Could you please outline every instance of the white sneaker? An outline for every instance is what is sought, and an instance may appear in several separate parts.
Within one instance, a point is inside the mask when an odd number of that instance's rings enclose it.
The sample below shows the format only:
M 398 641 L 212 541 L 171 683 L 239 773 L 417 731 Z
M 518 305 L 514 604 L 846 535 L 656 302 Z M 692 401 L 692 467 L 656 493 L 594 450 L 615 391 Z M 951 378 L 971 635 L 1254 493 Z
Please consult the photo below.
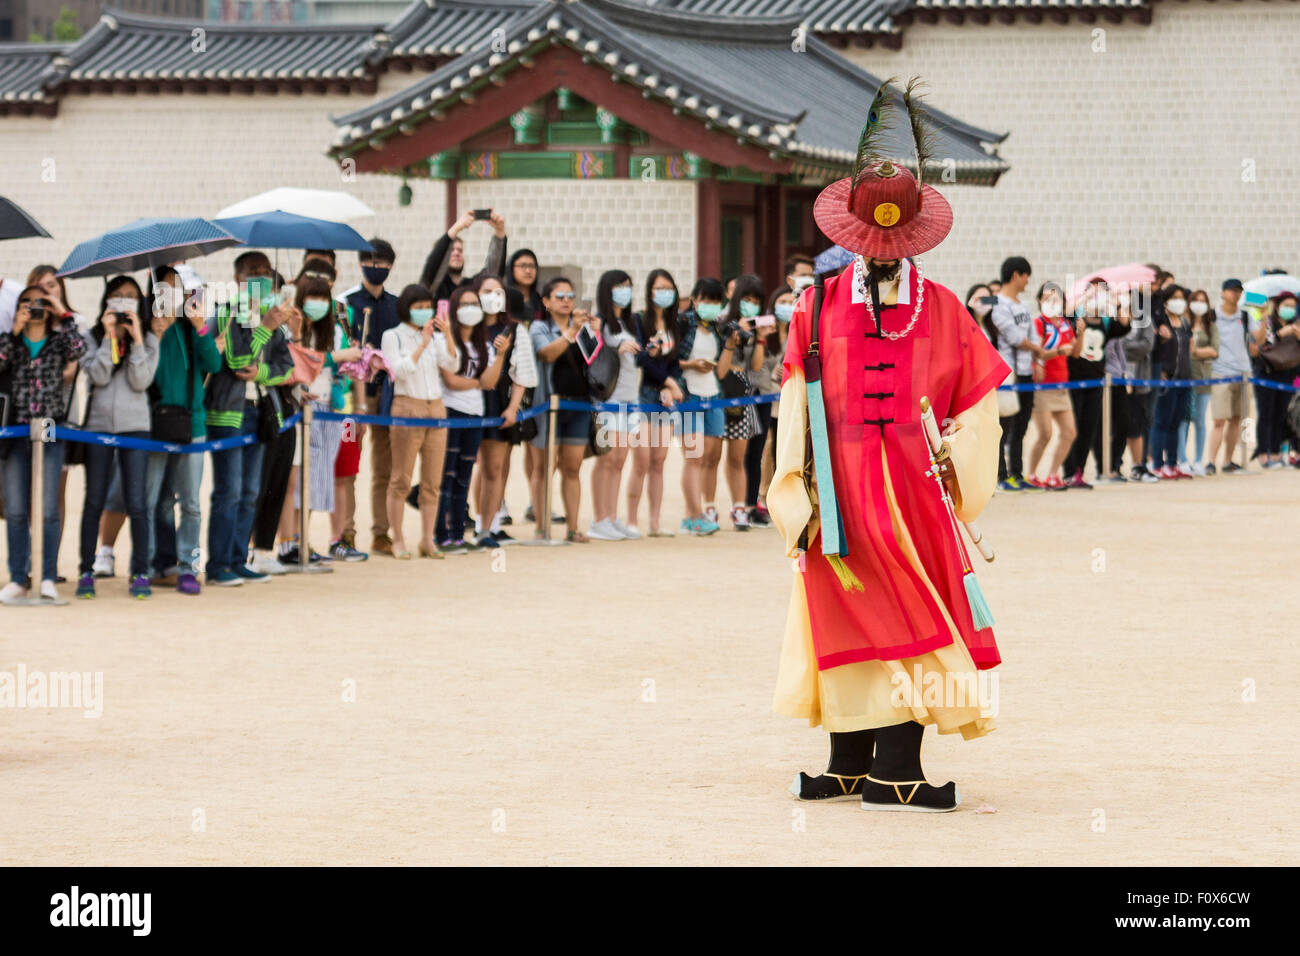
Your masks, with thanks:
M 1196 477 L 1207 477 L 1207 472 L 1205 466 L 1198 463 L 1191 466 L 1191 473 Z
M 705 519 L 713 523 L 717 523 L 718 515 L 718 511 L 714 505 L 710 504 L 705 507 L 703 515 Z
M 287 573 L 287 569 L 274 553 L 266 552 L 257 552 L 252 566 L 254 570 L 266 575 L 283 575 Z
M 15 582 L 11 582 L 2 589 L 0 589 L 0 604 L 12 605 L 17 603 L 26 599 L 27 595 L 27 589 Z
M 640 539 L 642 535 L 635 525 L 629 526 L 620 521 L 616 517 L 612 522 L 613 527 L 627 539 Z
M 592 522 L 587 533 L 587 537 L 595 540 L 614 541 L 623 540 L 625 536 L 617 530 L 609 519 Z
M 115 576 L 114 555 L 113 549 L 108 546 L 101 546 L 98 550 L 92 566 L 92 573 L 95 578 L 110 578 Z
M 56 582 L 52 580 L 47 579 L 42 581 L 40 592 L 40 597 L 45 600 L 58 601 L 60 597 L 56 586 Z
M 734 507 L 731 512 L 731 517 L 735 531 L 746 531 L 750 530 L 750 523 L 747 511 L 744 507 L 739 505 Z

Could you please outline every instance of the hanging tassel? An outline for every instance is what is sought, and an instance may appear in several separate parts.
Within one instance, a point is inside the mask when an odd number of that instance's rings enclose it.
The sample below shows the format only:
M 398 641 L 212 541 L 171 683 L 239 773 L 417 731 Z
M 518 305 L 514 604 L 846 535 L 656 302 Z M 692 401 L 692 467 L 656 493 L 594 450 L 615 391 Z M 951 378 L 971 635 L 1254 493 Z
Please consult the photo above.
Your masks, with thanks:
M 826 560 L 836 575 L 843 589 L 847 591 L 855 590 L 860 591 L 864 590 L 864 586 L 848 566 L 840 555 L 826 555 Z
M 994 626 L 994 619 L 976 576 L 973 571 L 967 571 L 963 576 L 963 582 L 972 613 L 974 628 L 978 630 Z

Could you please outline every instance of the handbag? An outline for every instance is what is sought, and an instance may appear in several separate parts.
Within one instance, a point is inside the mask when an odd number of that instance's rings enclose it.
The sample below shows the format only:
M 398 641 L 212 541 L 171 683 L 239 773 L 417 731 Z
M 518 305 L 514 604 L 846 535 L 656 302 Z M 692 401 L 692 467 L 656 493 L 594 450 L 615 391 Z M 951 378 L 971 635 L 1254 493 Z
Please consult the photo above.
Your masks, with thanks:
M 257 390 L 259 395 L 257 403 L 257 437 L 259 443 L 271 442 L 279 436 L 282 422 L 280 399 L 275 389 L 264 390 L 259 386 Z
M 1289 336 L 1285 338 L 1276 338 L 1274 342 L 1265 344 L 1260 347 L 1259 356 L 1268 371 L 1277 372 L 1289 371 L 1300 367 L 1300 340 L 1295 337 Z
M 325 363 L 325 357 L 323 353 L 294 342 L 289 342 L 289 349 L 294 365 L 294 370 L 285 385 L 310 385 L 320 375 Z
M 721 380 L 720 385 L 721 396 L 727 399 L 745 397 L 750 394 L 750 387 L 747 374 L 733 369 Z M 749 406 L 739 405 L 735 406 L 725 406 L 724 411 L 725 418 L 730 421 L 737 421 L 745 415 Z
M 603 336 L 596 336 L 584 327 L 579 333 L 580 337 L 583 333 L 596 340 L 595 350 L 586 364 L 585 376 L 588 393 L 594 402 L 606 402 L 613 393 L 616 386 L 620 370 L 620 363 L 617 350 L 605 347 Z
M 194 377 L 191 367 L 187 365 L 188 378 L 186 406 L 161 403 L 161 393 L 155 384 L 149 387 L 151 421 L 150 435 L 153 440 L 174 444 L 188 444 L 192 442 L 193 424 Z M 182 326 L 182 350 L 189 352 L 188 334 Z M 191 354 L 189 357 L 192 362 L 195 357 Z
M 1013 417 L 1019 413 L 1021 400 L 1020 395 L 1014 391 L 1008 391 L 999 389 L 996 394 L 997 410 L 1000 418 Z M 1001 385 L 1010 385 L 1015 384 L 1015 376 L 1013 371 Z

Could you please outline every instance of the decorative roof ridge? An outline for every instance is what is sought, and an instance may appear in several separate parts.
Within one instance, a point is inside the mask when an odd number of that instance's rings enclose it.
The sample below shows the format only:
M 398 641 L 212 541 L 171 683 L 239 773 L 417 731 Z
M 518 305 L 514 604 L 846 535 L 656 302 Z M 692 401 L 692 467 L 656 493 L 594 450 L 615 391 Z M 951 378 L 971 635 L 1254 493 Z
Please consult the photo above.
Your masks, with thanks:
M 314 35 L 345 35 L 354 34 L 360 37 L 384 31 L 386 24 L 381 22 L 330 24 L 306 23 L 272 24 L 212 21 L 169 17 L 157 17 L 144 14 L 124 12 L 115 8 L 106 7 L 99 23 L 107 23 L 114 32 L 121 27 L 152 30 L 162 33 L 188 33 L 198 27 L 210 34 L 262 35 L 271 36 L 303 34 Z
M 714 14 L 664 7 L 636 0 L 548 0 L 559 6 L 573 5 L 597 10 L 610 20 L 623 26 L 629 20 L 637 28 L 670 35 L 683 35 L 705 40 L 746 41 L 780 39 L 789 41 L 792 30 L 804 23 L 805 14 L 799 13 L 776 16 L 757 16 L 745 14 Z M 737 29 L 744 31 L 742 35 L 737 36 Z

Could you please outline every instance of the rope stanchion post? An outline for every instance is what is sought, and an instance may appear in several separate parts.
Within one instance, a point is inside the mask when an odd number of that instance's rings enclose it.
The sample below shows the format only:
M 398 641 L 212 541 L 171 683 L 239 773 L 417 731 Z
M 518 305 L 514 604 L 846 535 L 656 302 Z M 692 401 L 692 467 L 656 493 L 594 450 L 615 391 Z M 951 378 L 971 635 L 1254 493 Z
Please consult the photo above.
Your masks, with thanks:
M 1242 409 L 1244 413 L 1249 407 L 1249 403 L 1253 403 L 1253 391 L 1251 387 L 1251 371 L 1242 372 Z M 1241 453 L 1241 461 L 1240 466 L 1243 472 L 1247 469 L 1250 461 L 1250 456 L 1246 443 L 1246 431 L 1243 417 L 1243 426 L 1240 430 L 1238 443 Z M 1257 429 L 1259 424 L 1257 403 L 1255 403 L 1255 414 L 1251 417 L 1256 426 L 1250 430 L 1256 434 L 1256 447 L 1258 443 Z
M 327 566 L 310 564 L 311 549 L 309 536 L 310 520 L 310 499 L 311 481 L 310 477 L 311 457 L 310 435 L 314 410 L 310 402 L 306 401 L 302 405 L 301 418 L 299 425 L 299 438 L 301 451 L 298 480 L 298 487 L 300 502 L 298 536 L 298 563 L 294 566 L 286 566 L 286 570 L 295 573 L 330 573 L 333 569 Z
M 18 603 L 25 606 L 55 606 L 68 604 L 67 599 L 44 600 L 40 597 L 43 580 L 44 542 L 44 470 L 45 442 L 55 437 L 55 423 L 50 418 L 37 418 L 29 421 L 30 460 L 31 464 L 29 521 L 30 549 L 30 585 L 25 599 Z
M 547 433 L 543 463 L 544 477 L 542 484 L 542 501 L 535 505 L 535 521 L 538 531 L 533 540 L 520 543 L 536 546 L 555 546 L 570 544 L 567 540 L 552 539 L 550 531 L 552 507 L 552 496 L 553 476 L 556 464 L 557 450 L 556 446 L 560 400 L 560 395 L 551 394 L 546 419 Z M 539 506 L 541 513 L 536 513 Z
M 1102 477 L 1109 481 L 1112 471 L 1111 450 L 1112 412 L 1112 373 L 1106 371 L 1104 378 L 1102 401 L 1102 437 L 1101 460 Z

